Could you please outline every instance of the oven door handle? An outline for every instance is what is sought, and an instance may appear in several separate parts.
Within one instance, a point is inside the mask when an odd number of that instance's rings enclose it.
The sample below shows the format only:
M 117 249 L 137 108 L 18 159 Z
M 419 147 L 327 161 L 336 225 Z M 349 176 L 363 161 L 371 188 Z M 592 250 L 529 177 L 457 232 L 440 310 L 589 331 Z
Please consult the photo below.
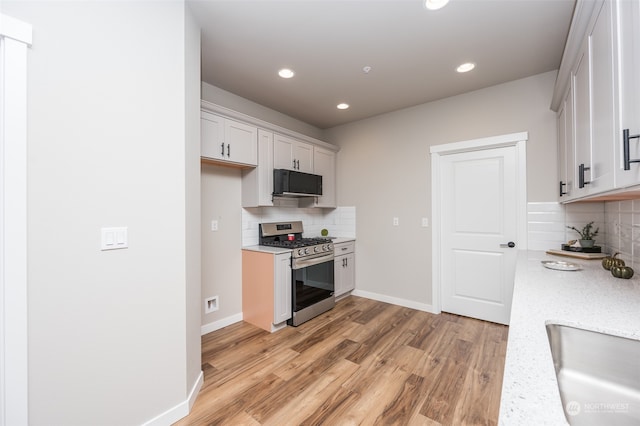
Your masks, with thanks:
M 292 267 L 294 270 L 316 265 L 330 261 L 334 261 L 334 253 L 328 254 L 322 254 L 318 256 L 313 257 L 299 258 L 293 258 Z

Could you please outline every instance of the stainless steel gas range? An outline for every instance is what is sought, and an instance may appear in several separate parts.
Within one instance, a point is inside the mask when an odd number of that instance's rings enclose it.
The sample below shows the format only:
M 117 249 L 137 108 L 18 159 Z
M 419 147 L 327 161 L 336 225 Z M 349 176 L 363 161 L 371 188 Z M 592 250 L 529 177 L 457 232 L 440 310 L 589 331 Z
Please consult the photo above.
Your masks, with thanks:
M 292 318 L 286 322 L 290 325 L 297 326 L 320 314 L 329 310 L 335 306 L 334 257 L 334 250 L 332 240 L 327 238 L 302 238 L 303 226 L 301 221 L 264 223 L 259 225 L 259 245 L 286 248 L 290 248 L 292 252 L 291 260 L 292 278 Z

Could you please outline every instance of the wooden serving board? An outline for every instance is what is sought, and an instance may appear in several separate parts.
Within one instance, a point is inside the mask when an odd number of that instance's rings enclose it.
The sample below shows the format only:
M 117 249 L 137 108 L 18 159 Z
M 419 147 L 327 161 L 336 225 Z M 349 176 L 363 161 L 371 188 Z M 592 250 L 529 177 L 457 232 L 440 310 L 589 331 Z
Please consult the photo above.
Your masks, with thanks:
M 604 253 L 591 253 L 577 252 L 558 250 L 554 249 L 550 249 L 545 252 L 548 254 L 563 256 L 582 259 L 589 260 L 597 259 L 601 259 L 607 257 L 608 255 Z

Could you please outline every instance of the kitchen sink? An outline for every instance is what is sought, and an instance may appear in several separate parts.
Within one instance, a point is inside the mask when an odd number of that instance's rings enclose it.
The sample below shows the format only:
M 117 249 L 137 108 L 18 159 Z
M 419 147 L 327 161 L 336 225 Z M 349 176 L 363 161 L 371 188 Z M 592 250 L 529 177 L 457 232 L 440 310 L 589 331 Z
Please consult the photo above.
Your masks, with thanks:
M 640 341 L 598 332 L 557 324 L 546 324 L 547 332 L 565 416 L 570 425 L 640 425 Z

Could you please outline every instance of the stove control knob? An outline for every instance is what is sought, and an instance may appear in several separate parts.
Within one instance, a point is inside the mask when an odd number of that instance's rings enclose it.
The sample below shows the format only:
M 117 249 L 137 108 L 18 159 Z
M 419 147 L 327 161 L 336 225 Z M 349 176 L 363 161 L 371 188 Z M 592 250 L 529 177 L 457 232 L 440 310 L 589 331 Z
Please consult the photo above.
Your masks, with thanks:
M 309 249 L 307 248 L 304 249 L 304 254 L 309 254 Z
M 314 247 L 314 252 L 316 252 L 317 253 L 322 251 L 322 247 L 321 246 L 318 246 Z
M 332 244 L 327 244 L 327 250 L 329 251 L 333 250 L 333 248 Z
M 302 249 L 298 249 L 298 255 L 302 255 L 304 254 L 304 250 Z

